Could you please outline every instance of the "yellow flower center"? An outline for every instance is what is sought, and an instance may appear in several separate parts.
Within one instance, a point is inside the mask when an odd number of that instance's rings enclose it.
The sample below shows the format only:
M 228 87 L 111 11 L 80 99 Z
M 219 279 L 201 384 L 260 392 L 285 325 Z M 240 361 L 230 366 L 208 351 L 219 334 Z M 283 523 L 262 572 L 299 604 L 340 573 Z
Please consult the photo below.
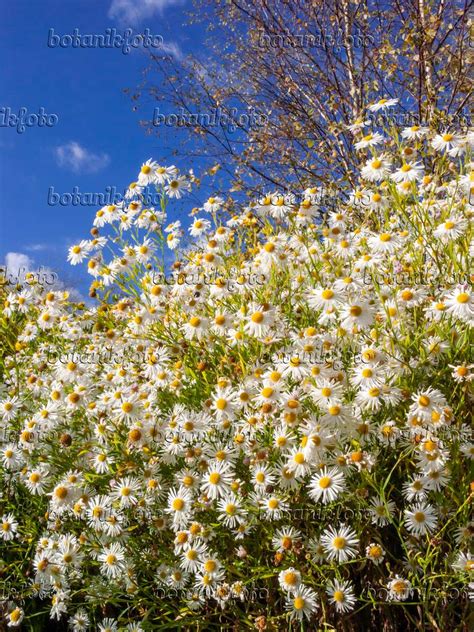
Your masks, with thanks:
M 340 603 L 344 602 L 344 594 L 343 592 L 338 590 L 334 592 L 333 597 L 336 602 Z
M 330 487 L 331 483 L 331 478 L 327 476 L 323 476 L 319 481 L 319 487 L 323 489 L 326 489 Z
M 293 604 L 296 611 L 297 609 L 298 611 L 304 609 L 305 605 L 305 599 L 300 596 L 295 597 Z
M 21 617 L 21 611 L 19 608 L 15 608 L 10 614 L 10 620 L 15 623 L 19 621 Z
M 181 511 L 184 507 L 185 503 L 183 499 L 179 498 L 177 498 L 173 500 L 172 505 L 173 510 L 177 511 Z
M 334 548 L 338 550 L 342 550 L 346 545 L 346 540 L 345 538 L 341 536 L 337 536 L 337 537 L 333 539 L 333 544 Z
M 62 485 L 55 490 L 55 496 L 60 499 L 63 500 L 67 497 L 68 493 L 68 489 Z
M 264 319 L 264 315 L 262 312 L 258 311 L 251 316 L 252 323 L 253 322 L 258 324 L 261 323 Z
M 226 409 L 228 404 L 227 400 L 223 398 L 219 398 L 216 402 L 216 407 L 217 409 L 222 411 Z
M 212 472 L 209 476 L 209 481 L 211 484 L 216 485 L 220 482 L 221 478 L 221 475 L 217 472 Z
M 207 560 L 204 565 L 206 572 L 211 573 L 215 571 L 217 567 L 217 563 L 213 560 Z
M 298 579 L 296 573 L 295 573 L 291 571 L 287 571 L 289 572 L 285 573 L 284 578 L 285 583 L 292 586 L 296 584 Z

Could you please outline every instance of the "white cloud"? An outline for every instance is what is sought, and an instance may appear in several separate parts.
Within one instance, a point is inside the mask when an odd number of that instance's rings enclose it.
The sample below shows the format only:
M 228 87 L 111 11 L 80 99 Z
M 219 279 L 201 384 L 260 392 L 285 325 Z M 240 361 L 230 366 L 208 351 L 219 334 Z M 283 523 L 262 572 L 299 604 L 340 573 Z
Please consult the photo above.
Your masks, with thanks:
M 66 285 L 51 268 L 43 265 L 36 265 L 33 259 L 24 253 L 8 252 L 5 256 L 4 266 L 0 266 L 1 271 L 5 276 L 7 280 L 14 284 L 23 282 L 28 272 L 36 274 L 39 282 L 49 289 L 57 291 L 62 290 L 67 290 L 70 296 L 70 300 L 77 301 L 83 301 L 84 299 L 80 292 L 74 288 Z
M 109 155 L 105 153 L 101 154 L 96 154 L 88 150 L 75 141 L 71 141 L 54 149 L 59 166 L 69 169 L 76 173 L 89 173 L 96 172 L 105 167 L 110 163 L 110 159 Z
M 178 43 L 173 41 L 168 42 L 163 42 L 159 48 L 159 52 L 162 53 L 167 54 L 174 58 L 178 61 L 182 61 L 184 59 L 184 55 Z
M 15 276 L 21 275 L 21 274 L 32 270 L 34 265 L 33 260 L 27 255 L 22 253 L 8 252 L 5 257 L 5 266 L 8 273 Z
M 136 24 L 146 19 L 151 17 L 155 14 L 163 14 L 164 10 L 169 7 L 178 5 L 183 3 L 183 0 L 113 0 L 108 12 L 108 17 L 114 19 L 118 19 L 121 23 Z
M 49 244 L 40 243 L 36 243 L 38 244 L 33 244 L 24 246 L 25 250 L 32 251 L 30 252 L 44 251 L 49 249 L 51 247 L 47 245 Z

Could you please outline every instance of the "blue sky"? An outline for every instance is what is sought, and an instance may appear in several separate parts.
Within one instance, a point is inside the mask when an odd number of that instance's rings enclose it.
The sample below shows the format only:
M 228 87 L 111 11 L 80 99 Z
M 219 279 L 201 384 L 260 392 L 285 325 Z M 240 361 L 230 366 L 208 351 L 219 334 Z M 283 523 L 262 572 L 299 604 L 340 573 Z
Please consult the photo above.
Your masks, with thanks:
M 3 65 L 0 70 L 1 95 L 0 108 L 9 108 L 14 115 L 23 107 L 29 113 L 38 113 L 41 106 L 47 114 L 55 114 L 58 120 L 52 126 L 28 127 L 20 134 L 15 127 L 0 126 L 0 264 L 9 253 L 21 254 L 24 258 L 9 256 L 8 262 L 33 262 L 35 266 L 47 266 L 56 271 L 68 286 L 75 286 L 85 294 L 89 278 L 82 266 L 71 267 L 66 261 L 67 247 L 88 235 L 97 206 L 47 205 L 50 188 L 60 194 L 72 192 L 75 186 L 81 192 L 103 192 L 107 186 L 115 186 L 120 192 L 134 179 L 141 163 L 151 157 L 168 162 L 175 137 L 171 129 L 165 141 L 145 134 L 139 123 L 140 119 L 153 117 L 154 104 L 150 102 L 150 110 L 133 111 L 131 99 L 123 93 L 123 88 L 135 88 L 141 81 L 143 71 L 150 63 L 142 47 L 124 55 L 119 48 L 99 48 L 47 47 L 50 29 L 61 36 L 73 33 L 76 27 L 82 36 L 89 34 L 106 35 L 106 29 L 115 27 L 117 33 L 122 34 L 130 27 L 135 35 L 148 28 L 151 34 L 162 37 L 163 45 L 174 55 L 198 52 L 207 35 L 197 27 L 184 27 L 191 0 L 14 0 L 3 13 L 0 27 Z M 189 167 L 176 161 L 179 167 Z

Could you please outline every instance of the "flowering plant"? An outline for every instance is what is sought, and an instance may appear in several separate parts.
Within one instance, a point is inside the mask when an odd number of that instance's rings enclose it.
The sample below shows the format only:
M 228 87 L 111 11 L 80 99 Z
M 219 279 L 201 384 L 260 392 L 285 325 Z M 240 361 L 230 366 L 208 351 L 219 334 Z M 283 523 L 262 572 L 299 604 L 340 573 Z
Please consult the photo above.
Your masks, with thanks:
M 87 260 L 96 305 L 70 304 L 67 292 L 45 291 L 35 282 L 6 290 L 2 319 L 7 329 L 0 407 L 3 435 L 1 448 L 4 615 L 10 627 L 32 620 L 46 601 L 52 618 L 68 621 L 71 630 L 226 629 L 281 629 L 293 622 L 344 629 L 399 629 L 400 622 L 446 630 L 461 629 L 470 589 L 469 461 L 474 453 L 470 435 L 474 294 L 472 290 L 472 135 L 437 134 L 423 127 L 365 133 L 363 120 L 351 126 L 361 161 L 361 175 L 347 201 L 335 199 L 333 209 L 320 216 L 324 190 L 310 186 L 299 195 L 271 192 L 246 205 L 216 195 L 193 211 L 186 244 L 180 221 L 167 224 L 169 202 L 187 193 L 194 178 L 150 160 L 143 164 L 123 203 L 104 207 L 97 212 L 91 237 L 70 248 L 69 259 L 73 266 Z M 161 193 L 161 208 L 146 208 L 141 201 L 149 186 Z M 394 105 L 382 99 L 377 109 Z

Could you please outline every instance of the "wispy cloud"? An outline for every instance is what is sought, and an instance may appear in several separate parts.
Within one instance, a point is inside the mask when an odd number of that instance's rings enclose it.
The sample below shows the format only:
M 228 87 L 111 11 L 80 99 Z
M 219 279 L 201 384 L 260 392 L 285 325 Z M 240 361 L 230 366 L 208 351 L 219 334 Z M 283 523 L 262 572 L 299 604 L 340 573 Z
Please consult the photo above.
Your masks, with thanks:
M 48 288 L 52 290 L 67 290 L 71 300 L 78 301 L 84 300 L 82 294 L 75 288 L 65 284 L 49 266 L 37 265 L 33 259 L 24 253 L 8 252 L 5 256 L 4 265 L 0 266 L 1 270 L 12 283 L 20 282 L 24 281 L 27 273 L 32 272 L 37 274 L 41 282 L 47 284 Z
M 110 163 L 110 157 L 107 153 L 98 154 L 91 151 L 82 146 L 77 141 L 71 141 L 55 148 L 55 154 L 59 165 L 76 173 L 91 173 L 96 172 L 105 167 Z
M 31 244 L 23 246 L 25 250 L 32 252 L 45 251 L 51 248 L 51 246 L 47 244 L 43 243 L 39 243 L 35 244 Z
M 155 14 L 162 14 L 169 7 L 183 4 L 184 0 L 112 0 L 108 13 L 108 17 L 114 19 L 118 19 L 121 23 L 136 24 L 151 17 Z
M 184 55 L 178 43 L 174 41 L 168 42 L 163 42 L 160 47 L 159 52 L 162 53 L 167 54 L 174 58 L 178 61 L 182 61 L 184 59 Z

